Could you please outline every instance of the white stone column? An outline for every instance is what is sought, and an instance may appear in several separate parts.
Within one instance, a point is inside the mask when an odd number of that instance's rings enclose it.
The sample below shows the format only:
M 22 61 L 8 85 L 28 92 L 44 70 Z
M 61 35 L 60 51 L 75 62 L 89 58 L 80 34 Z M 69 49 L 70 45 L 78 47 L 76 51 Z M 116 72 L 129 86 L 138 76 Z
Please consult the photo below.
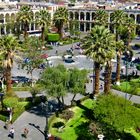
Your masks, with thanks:
M 90 21 L 92 21 L 92 13 L 90 11 Z
M 91 28 L 92 23 L 89 23 L 89 28 L 90 32 L 91 30 L 92 26 Z
M 134 14 L 134 19 L 135 17 L 134 21 L 135 19 L 135 24 L 137 24 L 137 14 Z
M 84 23 L 84 32 L 86 32 L 86 23 Z
M 31 31 L 31 22 L 29 25 L 29 31 Z

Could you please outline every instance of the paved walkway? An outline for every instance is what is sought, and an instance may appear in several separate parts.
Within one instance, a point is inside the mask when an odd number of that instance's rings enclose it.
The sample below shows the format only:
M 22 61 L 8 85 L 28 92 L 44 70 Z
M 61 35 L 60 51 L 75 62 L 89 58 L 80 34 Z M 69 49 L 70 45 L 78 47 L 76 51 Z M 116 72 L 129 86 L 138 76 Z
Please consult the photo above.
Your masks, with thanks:
M 9 140 L 12 138 L 8 137 L 9 131 L 11 127 L 14 127 L 15 131 L 15 136 L 14 140 L 23 140 L 26 138 L 22 137 L 23 131 L 25 127 L 29 129 L 29 134 L 26 140 L 44 140 L 44 136 L 39 130 L 40 129 L 42 132 L 44 131 L 45 125 L 45 118 L 44 116 L 40 114 L 40 109 L 36 107 L 33 108 L 29 111 L 30 112 L 26 111 L 15 121 L 13 125 L 11 125 L 7 131 L 4 127 L 4 124 L 5 126 L 4 122 L 0 121 L 0 140 Z M 38 128 L 39 128 L 39 129 L 36 129 Z

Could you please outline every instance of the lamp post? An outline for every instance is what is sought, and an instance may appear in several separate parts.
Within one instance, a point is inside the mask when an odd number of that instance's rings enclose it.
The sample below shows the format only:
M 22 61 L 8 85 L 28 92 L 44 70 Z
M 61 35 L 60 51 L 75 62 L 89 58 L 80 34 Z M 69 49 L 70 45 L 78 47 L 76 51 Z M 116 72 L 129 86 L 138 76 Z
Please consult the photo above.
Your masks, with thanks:
M 125 75 L 126 73 L 126 91 L 127 89 L 127 85 L 128 77 L 128 66 L 132 59 L 132 53 L 131 52 L 127 50 L 125 53 L 125 61 L 126 71 Z M 127 91 L 126 92 L 125 97 L 125 101 L 127 100 Z M 125 102 L 125 106 L 126 106 L 126 102 Z
M 46 124 L 44 132 L 45 140 L 48 140 L 48 102 L 44 103 L 42 101 L 42 110 L 44 107 L 45 113 Z

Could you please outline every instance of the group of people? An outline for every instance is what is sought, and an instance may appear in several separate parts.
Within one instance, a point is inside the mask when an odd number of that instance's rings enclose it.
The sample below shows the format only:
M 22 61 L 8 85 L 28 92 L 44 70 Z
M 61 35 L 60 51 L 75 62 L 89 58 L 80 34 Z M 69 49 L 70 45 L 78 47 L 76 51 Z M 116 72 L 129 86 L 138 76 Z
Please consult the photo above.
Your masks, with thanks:
M 8 137 L 12 137 L 10 138 L 14 139 L 15 131 L 13 127 L 10 128 L 12 129 L 10 129 Z M 26 138 L 27 138 L 27 136 L 29 132 L 30 131 L 26 128 L 24 128 L 22 136 Z M 8 128 L 7 127 L 7 129 L 8 129 Z

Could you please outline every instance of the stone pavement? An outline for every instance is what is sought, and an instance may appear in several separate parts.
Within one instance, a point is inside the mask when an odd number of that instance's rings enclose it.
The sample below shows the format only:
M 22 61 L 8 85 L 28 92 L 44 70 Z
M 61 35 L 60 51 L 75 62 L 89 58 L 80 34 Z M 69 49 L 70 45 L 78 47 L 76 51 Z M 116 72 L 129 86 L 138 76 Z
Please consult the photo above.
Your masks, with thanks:
M 13 127 L 15 131 L 15 135 L 14 140 L 24 140 L 25 138 L 22 136 L 23 132 L 23 131 L 25 127 L 28 128 L 29 131 L 28 136 L 26 139 L 26 140 L 43 140 L 45 139 L 43 133 L 42 135 L 41 131 L 44 132 L 44 130 L 46 122 L 44 115 L 41 114 L 40 112 L 41 112 L 39 108 L 40 107 L 35 107 L 33 108 L 29 111 L 30 112 L 26 111 L 11 125 L 11 127 L 10 125 L 8 130 L 7 131 L 4 127 L 5 123 L 1 121 L 0 122 L 0 140 L 9 140 L 12 138 L 8 137 L 8 136 L 10 128 Z

